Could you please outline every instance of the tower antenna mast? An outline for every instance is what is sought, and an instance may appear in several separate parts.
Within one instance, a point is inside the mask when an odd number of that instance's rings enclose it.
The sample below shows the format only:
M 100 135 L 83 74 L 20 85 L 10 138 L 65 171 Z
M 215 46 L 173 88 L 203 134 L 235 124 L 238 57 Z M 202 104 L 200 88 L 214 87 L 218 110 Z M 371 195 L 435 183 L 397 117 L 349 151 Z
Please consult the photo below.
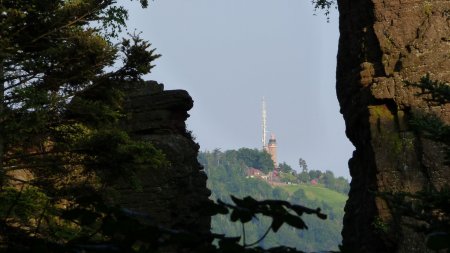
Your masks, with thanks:
M 263 150 L 265 150 L 267 149 L 266 132 L 266 116 L 267 118 L 266 111 L 266 106 L 265 99 L 263 96 L 262 101 L 262 134 L 263 134 L 262 137 Z

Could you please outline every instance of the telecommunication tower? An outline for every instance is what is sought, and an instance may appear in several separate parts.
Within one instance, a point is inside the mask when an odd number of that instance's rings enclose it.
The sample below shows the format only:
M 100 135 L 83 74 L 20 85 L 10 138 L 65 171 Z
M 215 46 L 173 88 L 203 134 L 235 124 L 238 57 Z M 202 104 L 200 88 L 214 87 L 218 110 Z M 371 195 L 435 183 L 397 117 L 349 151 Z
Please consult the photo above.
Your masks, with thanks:
M 265 99 L 263 96 L 262 101 L 262 138 L 263 150 L 267 150 L 266 132 L 266 116 L 267 118 L 266 112 L 266 108 Z
M 267 141 L 266 132 L 267 134 L 267 124 L 266 119 L 267 121 L 267 116 L 265 99 L 263 96 L 262 101 L 262 137 L 263 151 L 265 151 L 269 153 L 274 164 L 275 169 L 276 168 L 278 167 L 277 160 L 277 145 L 275 137 L 273 133 L 272 133 L 270 138 L 268 142 Z

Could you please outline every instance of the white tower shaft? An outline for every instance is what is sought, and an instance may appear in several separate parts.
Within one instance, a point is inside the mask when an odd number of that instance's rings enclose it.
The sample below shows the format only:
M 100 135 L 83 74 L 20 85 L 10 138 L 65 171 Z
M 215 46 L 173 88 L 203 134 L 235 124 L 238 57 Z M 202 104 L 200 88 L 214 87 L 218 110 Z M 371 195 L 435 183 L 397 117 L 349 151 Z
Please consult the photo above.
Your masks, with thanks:
M 265 99 L 263 96 L 262 101 L 262 134 L 262 138 L 263 150 L 267 149 L 266 131 L 266 116 L 267 118 L 266 112 L 266 108 Z

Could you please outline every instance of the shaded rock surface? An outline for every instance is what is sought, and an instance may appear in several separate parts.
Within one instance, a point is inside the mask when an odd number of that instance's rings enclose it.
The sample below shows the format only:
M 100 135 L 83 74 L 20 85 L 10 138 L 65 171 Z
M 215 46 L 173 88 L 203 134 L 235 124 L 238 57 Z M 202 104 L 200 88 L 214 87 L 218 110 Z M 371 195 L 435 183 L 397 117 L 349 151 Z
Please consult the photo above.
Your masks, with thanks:
M 131 209 L 149 214 L 162 225 L 171 228 L 188 229 L 194 232 L 210 232 L 210 217 L 201 217 L 199 211 L 203 202 L 208 201 L 210 193 L 206 186 L 206 175 L 197 160 L 199 145 L 193 141 L 193 137 L 186 129 L 185 121 L 189 116 L 188 112 L 193 106 L 193 100 L 185 90 L 164 90 L 163 85 L 149 80 L 145 85 L 127 91 L 128 98 L 125 102 L 125 109 L 129 115 L 123 125 L 131 134 L 135 138 L 149 141 L 156 147 L 163 151 L 169 164 L 166 168 L 152 169 L 141 174 L 139 178 L 142 183 L 142 190 L 137 191 L 123 183 L 118 189 L 121 204 Z
M 340 16 L 340 34 L 337 73 L 337 94 L 346 124 L 346 134 L 356 148 L 349 163 L 350 172 L 352 177 L 351 188 L 345 210 L 343 237 L 343 245 L 357 252 L 427 252 L 423 237 L 408 225 L 416 225 L 421 222 L 409 217 L 395 215 L 391 204 L 376 196 L 374 192 L 415 192 L 424 188 L 432 188 L 439 189 L 447 183 L 450 176 L 450 168 L 443 164 L 443 150 L 441 146 L 424 138 L 410 128 L 409 121 L 412 116 L 422 113 L 430 113 L 436 115 L 446 123 L 450 123 L 450 104 L 438 105 L 426 101 L 423 96 L 418 96 L 420 90 L 406 85 L 404 81 L 417 82 L 423 76 L 429 73 L 432 79 L 450 82 L 450 0 L 338 0 Z

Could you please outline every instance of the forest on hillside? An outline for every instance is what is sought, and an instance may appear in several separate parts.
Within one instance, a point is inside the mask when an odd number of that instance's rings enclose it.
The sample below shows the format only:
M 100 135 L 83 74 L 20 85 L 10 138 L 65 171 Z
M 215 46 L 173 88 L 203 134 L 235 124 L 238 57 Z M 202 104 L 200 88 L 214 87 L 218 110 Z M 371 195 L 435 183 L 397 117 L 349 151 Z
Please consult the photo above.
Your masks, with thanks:
M 260 242 L 259 246 L 266 248 L 282 245 L 292 247 L 308 252 L 324 250 L 337 250 L 342 240 L 341 236 L 342 222 L 344 213 L 345 195 L 328 189 L 329 198 L 321 196 L 317 198 L 311 197 L 310 189 L 318 188 L 322 189 L 324 185 L 312 185 L 308 182 L 302 183 L 297 180 L 298 174 L 293 171 L 280 172 L 282 181 L 288 178 L 297 182 L 284 185 L 275 188 L 265 181 L 260 179 L 247 177 L 246 170 L 250 167 L 259 169 L 264 172 L 268 172 L 267 166 L 273 168 L 273 162 L 265 163 L 268 153 L 252 149 L 243 148 L 238 150 L 203 152 L 199 153 L 199 161 L 204 167 L 208 175 L 208 187 L 212 192 L 211 198 L 230 202 L 230 195 L 240 197 L 251 196 L 257 200 L 270 199 L 286 200 L 294 204 L 298 204 L 314 208 L 320 207 L 322 212 L 328 215 L 328 220 L 320 220 L 315 217 L 303 217 L 309 228 L 308 230 L 299 230 L 285 225 L 276 233 L 270 232 L 266 238 Z M 223 215 L 217 215 L 212 218 L 212 232 L 229 236 L 241 236 L 243 232 L 242 224 L 230 222 L 228 217 Z M 253 220 L 250 225 L 245 225 L 246 244 L 256 242 L 270 226 L 270 220 L 259 217 Z M 312 175 L 316 175 L 320 178 L 319 172 L 324 175 L 331 175 L 317 171 L 313 171 Z M 334 194 L 343 198 L 339 201 L 333 201 Z M 321 183 L 328 176 L 322 176 Z M 331 176 L 326 182 L 331 182 Z M 292 177 L 285 176 L 290 174 Z

